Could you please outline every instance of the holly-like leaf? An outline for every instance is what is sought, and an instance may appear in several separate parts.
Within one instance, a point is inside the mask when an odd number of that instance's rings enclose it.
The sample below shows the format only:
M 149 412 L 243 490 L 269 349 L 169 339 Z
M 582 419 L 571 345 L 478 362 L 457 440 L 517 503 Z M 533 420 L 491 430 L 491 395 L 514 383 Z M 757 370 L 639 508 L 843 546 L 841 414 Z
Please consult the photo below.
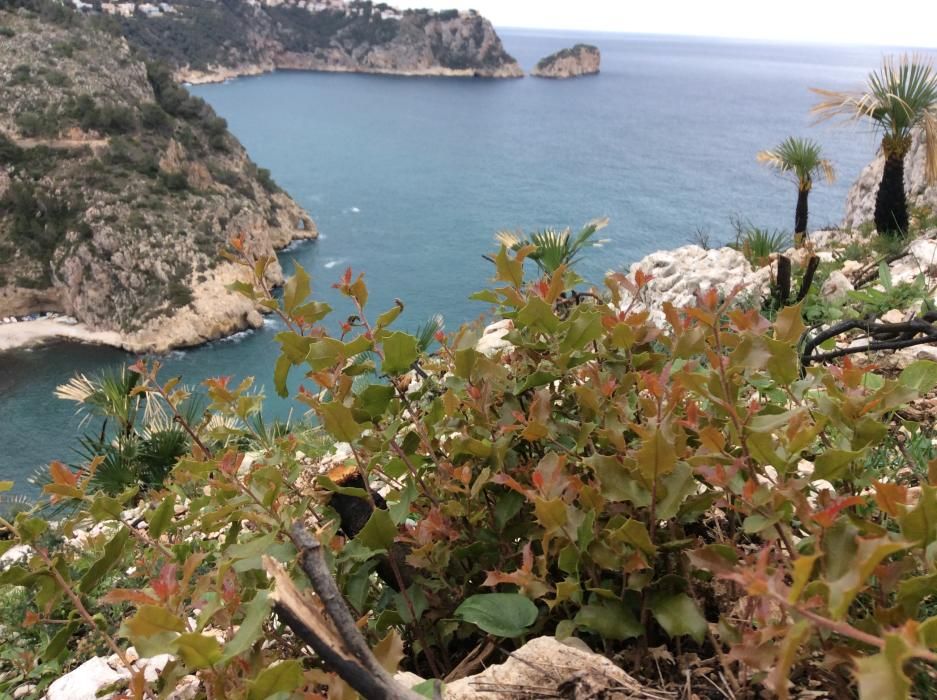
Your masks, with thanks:
M 911 681 L 902 668 L 909 657 L 907 643 L 897 634 L 886 634 L 884 647 L 881 653 L 857 658 L 855 662 L 856 668 L 855 674 L 858 683 L 860 700 L 905 700 L 910 697 Z
M 914 389 L 920 396 L 926 394 L 934 388 L 937 384 L 937 363 L 929 360 L 920 360 L 912 363 L 905 368 L 899 376 L 898 380 L 901 385 Z
M 832 481 L 842 479 L 847 473 L 850 465 L 863 455 L 863 450 L 855 451 L 833 449 L 828 450 L 817 456 L 815 463 L 815 467 L 811 480 L 818 480 L 822 479 Z
M 561 353 L 565 353 L 581 349 L 601 336 L 603 332 L 601 314 L 584 306 L 578 306 L 570 318 L 561 325 L 557 332 L 563 333 L 563 338 L 560 343 L 559 349 Z
M 801 303 L 797 305 L 786 307 L 778 312 L 776 320 L 774 324 L 775 338 L 780 341 L 792 344 L 797 342 L 801 337 L 806 329 L 802 319 Z
M 355 421 L 351 410 L 340 403 L 334 401 L 332 402 L 319 404 L 316 410 L 326 430 L 338 441 L 350 443 L 357 439 L 363 431 L 363 426 Z
M 171 521 L 174 514 L 174 510 L 176 498 L 175 493 L 169 493 L 163 500 L 150 516 L 148 520 L 148 535 L 154 538 L 159 538 L 163 533 Z
M 382 371 L 390 375 L 398 375 L 408 372 L 418 356 L 418 341 L 414 336 L 398 331 L 385 335 L 383 342 L 384 359 L 382 365 Z
M 843 618 L 855 598 L 868 584 L 870 578 L 875 569 L 887 556 L 907 548 L 909 544 L 895 541 L 886 536 L 878 538 L 859 538 L 857 549 L 850 566 L 842 576 L 828 582 L 830 612 L 833 618 L 838 620 Z
M 672 472 L 675 468 L 677 459 L 672 440 L 667 437 L 659 426 L 655 426 L 643 432 L 641 444 L 635 455 L 638 467 L 642 475 L 649 484 L 655 480 Z
M 487 633 L 501 637 L 511 638 L 520 636 L 536 621 L 538 614 L 537 606 L 523 595 L 516 593 L 487 593 L 473 595 L 464 600 L 454 613 L 457 618 L 475 625 Z
M 211 666 L 221 658 L 222 654 L 221 646 L 215 637 L 196 633 L 185 633 L 175 639 L 174 645 L 187 667 L 191 669 L 206 668 Z
M 107 543 L 102 554 L 87 571 L 81 579 L 79 590 L 83 593 L 90 593 L 115 565 L 119 563 L 122 556 L 130 535 L 129 528 L 121 527 L 117 532 Z
M 364 412 L 367 416 L 373 420 L 378 418 L 383 415 L 394 395 L 394 390 L 392 386 L 377 384 L 373 384 L 368 386 L 357 395 L 355 402 L 355 408 Z
M 685 593 L 658 593 L 651 596 L 649 602 L 649 607 L 655 619 L 667 633 L 670 637 L 689 636 L 701 645 L 708 629 L 707 623 L 694 601 Z
M 364 527 L 357 535 L 355 539 L 368 548 L 375 551 L 385 551 L 391 548 L 397 533 L 397 529 L 388 510 L 380 508 L 375 508 Z
M 265 700 L 280 693 L 290 694 L 302 685 L 304 681 L 301 662 L 294 659 L 278 662 L 262 670 L 250 684 L 248 694 L 248 700 Z
M 286 314 L 292 316 L 295 308 L 309 296 L 311 288 L 309 275 L 298 263 L 294 263 L 294 274 L 289 278 L 284 286 L 283 299 L 283 306 Z
M 920 497 L 916 506 L 903 516 L 899 518 L 902 533 L 906 539 L 913 541 L 925 548 L 937 539 L 937 487 L 922 484 Z
M 270 599 L 266 590 L 259 590 L 246 606 L 246 612 L 236 634 L 225 646 L 221 661 L 225 663 L 231 659 L 247 651 L 257 641 L 262 638 L 263 630 L 263 623 L 270 613 L 273 603 Z
M 597 633 L 604 639 L 623 640 L 638 637 L 644 634 L 644 629 L 630 608 L 620 601 L 616 600 L 603 600 L 598 603 L 591 603 L 580 608 L 574 619 L 575 625 Z
M 381 665 L 387 672 L 392 674 L 396 673 L 400 662 L 404 655 L 404 647 L 403 640 L 394 628 L 377 644 L 373 647 L 372 651 Z

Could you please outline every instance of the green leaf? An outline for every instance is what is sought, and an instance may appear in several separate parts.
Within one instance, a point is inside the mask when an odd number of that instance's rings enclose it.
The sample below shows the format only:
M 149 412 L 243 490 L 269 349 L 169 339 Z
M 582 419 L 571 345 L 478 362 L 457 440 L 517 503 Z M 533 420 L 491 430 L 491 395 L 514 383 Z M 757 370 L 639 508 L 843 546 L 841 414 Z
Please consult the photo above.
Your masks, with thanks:
M 389 550 L 392 546 L 397 533 L 397 529 L 388 510 L 375 508 L 364 527 L 354 539 L 370 549 L 376 551 Z
M 666 593 L 657 593 L 650 597 L 649 607 L 654 617 L 670 637 L 689 636 L 700 645 L 703 641 L 708 629 L 707 622 L 699 610 L 695 602 L 685 593 L 670 594 Z
M 121 527 L 117 532 L 107 543 L 102 554 L 87 571 L 81 579 L 79 586 L 79 591 L 86 594 L 90 593 L 106 575 L 120 560 L 130 535 L 129 528 Z
M 911 364 L 903 370 L 899 376 L 899 383 L 907 387 L 914 389 L 920 395 L 926 394 L 934 388 L 937 384 L 937 362 L 926 360 L 919 360 Z
M 593 470 L 601 486 L 601 495 L 611 501 L 629 501 L 640 507 L 646 507 L 650 505 L 651 499 L 650 493 L 642 486 L 627 467 L 614 456 L 596 454 L 583 459 L 583 462 Z
M 378 418 L 383 415 L 394 395 L 394 390 L 392 386 L 377 384 L 373 384 L 368 386 L 357 395 L 355 401 L 355 408 L 361 410 L 373 420 Z
M 316 410 L 322 421 L 324 427 L 334 438 L 342 442 L 351 443 L 359 437 L 363 430 L 363 426 L 356 422 L 350 409 L 337 402 L 321 403 Z
M 676 452 L 673 445 L 673 441 L 667 437 L 659 427 L 656 426 L 650 429 L 649 434 L 642 435 L 641 445 L 635 455 L 639 469 L 642 475 L 649 484 L 655 480 L 672 472 L 676 465 Z
M 167 632 L 183 633 L 184 629 L 184 621 L 162 606 L 150 605 L 142 605 L 134 615 L 125 622 L 128 631 L 135 637 L 148 637 Z
M 564 353 L 581 349 L 601 336 L 603 332 L 600 313 L 583 306 L 578 306 L 568 321 L 564 322 L 559 329 L 562 333 L 565 329 L 565 334 L 559 346 L 560 353 Z
M 375 329 L 382 329 L 390 325 L 400 314 L 403 310 L 403 304 L 395 304 L 392 308 L 380 315 L 377 319 Z
M 937 487 L 922 484 L 920 497 L 916 506 L 898 519 L 900 524 L 902 533 L 907 540 L 914 542 L 925 548 L 937 538 Z
M 866 586 L 875 569 L 885 558 L 894 553 L 908 548 L 908 544 L 890 540 L 886 535 L 880 538 L 868 539 L 859 538 L 856 553 L 848 569 L 839 577 L 828 582 L 829 605 L 831 616 L 837 620 L 842 619 L 845 615 L 854 599 Z
M 473 595 L 464 600 L 454 613 L 457 618 L 475 625 L 484 631 L 495 636 L 510 638 L 521 636 L 536 620 L 539 613 L 536 605 L 526 597 L 517 593 L 487 593 Z
M 599 603 L 589 604 L 582 607 L 575 616 L 574 621 L 577 626 L 585 628 L 598 634 L 605 639 L 622 640 L 643 636 L 644 628 L 637 619 L 631 609 L 622 602 L 617 600 L 603 600 Z
M 855 451 L 841 450 L 826 450 L 816 458 L 814 471 L 811 480 L 818 480 L 822 479 L 833 481 L 841 479 L 847 474 L 849 466 L 864 454 L 862 450 Z
M 910 656 L 906 642 L 897 634 L 886 634 L 884 647 L 881 653 L 854 659 L 860 700 L 905 700 L 910 697 L 911 682 L 902 668 Z
M 43 662 L 53 662 L 69 650 L 69 643 L 72 637 L 77 631 L 80 625 L 79 621 L 72 621 L 60 628 L 48 643 L 42 653 Z
M 308 274 L 298 263 L 294 263 L 294 274 L 289 278 L 284 286 L 283 299 L 283 306 L 287 315 L 292 316 L 296 307 L 308 297 L 310 293 L 310 278 Z
M 277 663 L 262 670 L 254 680 L 249 685 L 248 700 L 265 700 L 279 693 L 291 693 L 301 686 L 304 681 L 302 665 L 299 660 L 293 659 Z
M 431 700 L 437 697 L 444 697 L 445 693 L 445 684 L 441 681 L 437 679 L 430 679 L 421 682 L 413 686 L 411 690 L 420 695 Z
M 159 538 L 163 533 L 171 521 L 174 514 L 176 498 L 175 493 L 169 493 L 163 500 L 150 517 L 148 521 L 148 533 L 150 537 Z
M 8 491 L 12 489 L 14 485 L 14 481 L 0 481 L 0 492 L 4 492 Z
M 287 383 L 289 372 L 293 364 L 287 355 L 281 354 L 276 361 L 274 369 L 274 384 L 277 394 L 281 397 L 287 397 L 289 393 Z
M 537 296 L 532 296 L 527 304 L 518 311 L 515 319 L 515 323 L 519 328 L 532 327 L 547 333 L 551 333 L 556 330 L 560 322 L 553 310 L 553 307 L 541 298 Z
M 22 543 L 27 544 L 33 543 L 38 538 L 48 530 L 49 524 L 45 519 L 32 517 L 29 516 L 24 513 L 18 513 L 13 523 Z
M 196 633 L 185 633 L 176 638 L 174 644 L 179 654 L 189 669 L 207 668 L 211 666 L 221 658 L 222 654 L 221 646 L 215 637 Z
M 519 289 L 523 282 L 523 263 L 511 258 L 508 254 L 506 246 L 502 246 L 495 260 L 496 270 L 496 279 L 510 284 L 515 288 Z
M 312 370 L 319 371 L 330 368 L 337 364 L 340 358 L 345 357 L 345 346 L 342 342 L 332 338 L 322 338 L 310 342 L 307 353 L 304 360 Z
M 385 336 L 383 340 L 384 359 L 382 365 L 382 371 L 387 374 L 396 375 L 407 373 L 418 356 L 418 341 L 414 336 L 402 332 L 396 331 Z
M 291 331 L 284 331 L 278 333 L 274 336 L 275 340 L 280 343 L 282 353 L 288 358 L 292 365 L 299 365 L 304 362 L 309 352 L 310 346 L 314 339 L 310 337 L 301 336 Z
M 237 632 L 234 636 L 225 646 L 221 662 L 226 663 L 235 657 L 247 651 L 257 641 L 263 637 L 263 623 L 269 614 L 273 604 L 266 590 L 258 590 L 254 597 L 246 606 L 245 617 L 241 622 Z
M 294 309 L 291 315 L 294 318 L 298 318 L 308 325 L 312 325 L 325 318 L 332 310 L 331 306 L 325 303 L 313 301 L 299 306 Z

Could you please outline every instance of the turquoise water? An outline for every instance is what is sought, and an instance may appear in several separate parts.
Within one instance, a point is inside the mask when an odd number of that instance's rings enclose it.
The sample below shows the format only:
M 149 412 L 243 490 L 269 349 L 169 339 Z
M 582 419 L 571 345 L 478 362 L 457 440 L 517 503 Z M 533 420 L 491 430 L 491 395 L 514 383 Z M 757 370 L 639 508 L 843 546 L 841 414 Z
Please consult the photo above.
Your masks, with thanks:
M 334 301 L 332 285 L 347 266 L 366 273 L 376 314 L 398 297 L 407 305 L 400 323 L 413 329 L 433 313 L 442 313 L 450 329 L 485 312 L 485 307 L 466 298 L 484 285 L 491 268 L 480 255 L 493 249 L 493 235 L 500 229 L 579 226 L 598 216 L 610 216 L 606 247 L 587 254 L 580 271 L 596 282 L 607 269 L 619 269 L 655 250 L 689 243 L 698 229 L 707 232 L 715 245 L 731 238 L 730 216 L 738 214 L 765 228 L 792 228 L 795 188 L 755 163 L 754 154 L 792 134 L 809 134 L 820 140 L 841 174 L 837 185 L 818 185 L 811 197 L 812 228 L 840 221 L 846 190 L 876 149 L 873 134 L 856 128 L 810 127 L 808 85 L 848 89 L 880 62 L 881 49 L 755 44 L 741 42 L 606 35 L 588 37 L 506 32 L 505 45 L 527 69 L 544 55 L 584 37 L 603 51 L 602 75 L 573 81 L 421 79 L 285 72 L 192 89 L 211 103 L 256 160 L 315 217 L 322 234 L 319 241 L 298 246 L 281 256 L 288 270 L 294 258 L 311 272 L 318 297 Z M 118 351 L 63 343 L 0 355 L 0 478 L 20 481 L 49 459 L 70 457 L 78 425 L 72 405 L 52 398 L 53 389 L 77 371 L 86 372 L 130 358 Z M 260 384 L 271 386 L 276 323 L 270 322 L 262 331 L 163 357 L 168 373 L 193 383 L 214 375 L 255 376 Z M 293 404 L 272 399 L 270 411 L 284 416 Z

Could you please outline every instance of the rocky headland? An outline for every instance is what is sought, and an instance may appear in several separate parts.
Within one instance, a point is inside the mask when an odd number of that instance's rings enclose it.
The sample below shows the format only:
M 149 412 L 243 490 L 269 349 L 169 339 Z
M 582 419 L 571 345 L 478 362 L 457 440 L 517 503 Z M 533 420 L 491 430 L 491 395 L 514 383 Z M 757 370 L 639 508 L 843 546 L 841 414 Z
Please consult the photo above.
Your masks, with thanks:
M 601 57 L 599 49 L 595 46 L 584 44 L 577 44 L 571 48 L 567 48 L 552 54 L 540 60 L 530 75 L 544 78 L 565 79 L 588 75 L 598 74 L 600 70 Z
M 6 29 L 0 47 L 0 226 L 0 317 L 54 311 L 73 317 L 79 324 L 48 320 L 38 325 L 0 324 L 0 348 L 56 335 L 115 345 L 138 353 L 199 344 L 263 322 L 254 304 L 224 289 L 241 271 L 219 255 L 233 236 L 242 236 L 250 250 L 265 256 L 297 239 L 317 236 L 313 220 L 256 165 L 207 104 L 175 84 L 167 70 L 141 62 L 123 37 L 91 27 L 91 22 L 69 12 L 50 22 L 48 15 L 21 9 L 14 13 L 0 10 L 0 24 Z M 274 285 L 283 279 L 278 265 L 271 266 L 268 281 Z
M 523 77 L 523 70 L 505 50 L 491 23 L 475 11 L 398 10 L 383 3 L 291 0 L 232 1 L 220 3 L 209 0 L 184 0 L 172 4 L 172 12 L 149 14 L 136 12 L 124 18 L 115 14 L 112 18 L 131 43 L 171 66 L 177 79 L 193 83 L 215 82 L 242 75 L 254 75 L 279 69 L 421 76 L 505 78 Z

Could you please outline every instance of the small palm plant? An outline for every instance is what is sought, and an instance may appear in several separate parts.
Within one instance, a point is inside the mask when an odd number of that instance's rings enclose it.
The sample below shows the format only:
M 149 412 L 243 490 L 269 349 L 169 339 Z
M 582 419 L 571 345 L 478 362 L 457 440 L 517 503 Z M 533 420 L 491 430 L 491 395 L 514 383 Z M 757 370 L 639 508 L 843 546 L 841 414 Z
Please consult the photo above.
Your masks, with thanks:
M 799 248 L 806 238 L 808 217 L 808 199 L 815 177 L 822 177 L 831 183 L 835 180 L 835 173 L 831 162 L 823 158 L 820 145 L 815 140 L 793 137 L 789 137 L 773 149 L 762 151 L 757 154 L 757 160 L 768 165 L 783 174 L 792 176 L 798 186 L 798 195 L 795 214 L 794 241 Z
M 544 274 L 551 275 L 562 265 L 569 267 L 576 261 L 584 249 L 591 247 L 600 247 L 604 241 L 594 239 L 595 234 L 608 225 L 608 218 L 591 221 L 573 238 L 568 228 L 561 232 L 554 229 L 548 229 L 531 234 L 528 240 L 523 234 L 502 231 L 497 234 L 498 241 L 509 248 L 516 251 L 531 244 L 535 249 L 528 257 L 535 262 Z
M 151 394 L 136 391 L 140 375 L 121 366 L 105 370 L 92 377 L 78 375 L 56 389 L 56 397 L 75 402 L 82 417 L 81 424 L 87 427 L 99 420 L 95 427 L 79 439 L 79 463 L 73 466 L 83 473 L 95 457 L 102 458 L 91 476 L 91 489 L 115 495 L 135 485 L 143 489 L 160 488 L 179 458 L 190 450 L 190 438 L 180 424 L 167 415 L 161 403 Z M 189 425 L 199 425 L 207 404 L 201 395 L 190 394 L 179 406 L 180 413 Z M 48 470 L 39 470 L 31 480 L 40 487 L 49 481 Z
M 874 220 L 879 234 L 904 235 L 908 228 L 908 215 L 904 179 L 904 158 L 910 149 L 914 133 L 919 129 L 924 131 L 926 159 L 926 175 L 929 182 L 937 181 L 937 74 L 931 61 L 919 56 L 903 56 L 898 59 L 887 57 L 879 70 L 870 73 L 864 91 L 844 92 L 812 89 L 824 99 L 811 110 L 822 119 L 843 116 L 855 119 L 869 119 L 883 134 L 881 149 L 885 161 L 882 179 L 877 193 Z

